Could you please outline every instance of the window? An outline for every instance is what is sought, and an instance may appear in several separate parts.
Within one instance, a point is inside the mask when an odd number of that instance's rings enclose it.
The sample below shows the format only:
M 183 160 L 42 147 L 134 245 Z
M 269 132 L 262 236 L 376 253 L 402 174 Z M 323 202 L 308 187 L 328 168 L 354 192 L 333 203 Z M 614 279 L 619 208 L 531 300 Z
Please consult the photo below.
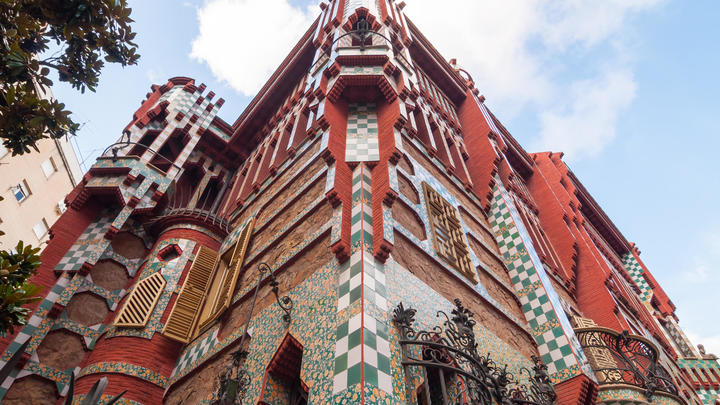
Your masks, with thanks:
M 264 386 L 271 389 L 265 391 L 261 399 L 268 400 L 268 391 L 274 394 L 271 399 L 279 398 L 273 403 L 282 403 L 296 405 L 306 405 L 308 402 L 308 387 L 301 379 L 300 374 L 303 355 L 303 346 L 291 335 L 288 333 L 281 343 L 277 351 L 271 360 L 266 370 Z M 261 403 L 267 403 L 262 400 Z
M 24 179 L 22 182 L 13 187 L 12 186 L 12 191 L 17 201 L 20 202 L 24 201 L 31 193 L 26 181 Z
M 434 247 L 439 257 L 474 283 L 478 282 L 469 252 L 469 250 L 464 238 L 464 234 L 458 213 L 456 209 L 436 191 L 431 188 L 427 183 L 423 182 L 422 184 L 433 237 Z
M 238 276 L 242 267 L 254 224 L 254 218 L 243 229 L 235 243 L 221 254 L 211 249 L 201 246 L 193 262 L 163 331 L 164 336 L 186 343 L 190 341 L 193 337 L 215 321 L 230 305 Z
M 63 214 L 67 209 L 67 207 L 64 201 L 64 197 L 63 199 L 59 200 L 56 207 L 56 210 L 58 214 Z
M 54 161 L 52 157 L 51 157 L 46 160 L 42 162 L 41 167 L 46 178 L 48 178 L 57 171 L 57 168 Z
M 33 231 L 38 239 L 42 239 L 42 237 L 44 237 L 48 231 L 48 225 L 45 219 L 43 217 L 42 220 L 34 226 L 32 227 Z
M 166 281 L 160 272 L 156 272 L 140 281 L 138 283 L 131 293 L 115 321 L 114 325 L 118 327 L 144 327 L 151 315 L 166 285 Z

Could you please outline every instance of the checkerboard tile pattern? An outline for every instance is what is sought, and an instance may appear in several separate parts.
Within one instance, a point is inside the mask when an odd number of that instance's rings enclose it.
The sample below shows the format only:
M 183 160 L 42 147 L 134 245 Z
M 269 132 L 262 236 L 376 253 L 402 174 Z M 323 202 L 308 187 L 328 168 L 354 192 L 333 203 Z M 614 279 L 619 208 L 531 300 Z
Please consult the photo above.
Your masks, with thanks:
M 380 157 L 379 153 L 378 124 L 376 111 L 376 107 L 374 103 L 351 103 L 349 107 L 346 143 L 346 162 L 378 161 Z
M 40 304 L 38 308 L 8 347 L 4 354 L 0 358 L 0 368 L 4 366 L 7 362 L 20 348 L 25 342 L 32 338 L 37 332 L 42 334 L 46 333 L 50 326 L 49 320 L 45 316 L 59 298 L 64 290 L 68 285 L 70 281 L 70 276 L 64 274 L 58 280 L 51 290 Z M 15 369 L 10 374 L 4 381 L 0 382 L 0 399 L 2 399 L 16 378 L 22 377 L 22 371 Z M 39 342 L 39 339 L 27 346 L 26 353 L 34 353 Z
M 375 314 L 388 312 L 386 293 L 385 267 L 372 256 L 372 217 L 371 212 L 372 202 L 370 170 L 362 163 L 353 172 L 351 239 L 351 257 L 347 266 L 341 269 L 338 280 L 338 315 L 344 314 L 355 305 L 360 302 L 361 310 L 345 321 L 340 318 L 336 333 L 335 362 L 333 386 L 333 394 L 340 394 L 357 384 L 362 382 L 366 386 L 373 386 L 389 394 L 392 393 L 392 379 L 390 369 L 390 349 L 387 323 L 377 318 Z
M 708 390 L 703 389 L 696 391 L 698 395 L 703 402 L 703 404 L 710 405 L 715 405 L 716 401 L 720 400 L 720 391 L 716 390 Z
M 190 349 L 182 354 L 172 372 L 171 378 L 177 373 L 183 370 L 191 364 L 206 354 L 213 347 L 218 344 L 218 340 L 217 336 L 220 329 L 216 329 L 198 343 L 194 344 Z
M 578 344 L 573 331 L 564 315 L 558 298 L 543 269 L 517 212 L 498 178 L 495 189 L 490 212 L 490 222 L 512 282 L 520 301 L 531 331 L 538 345 L 538 349 L 544 363 L 548 365 L 548 370 L 555 383 L 564 381 L 581 373 L 581 369 L 592 378 L 592 372 L 584 363 L 585 356 Z
M 99 259 L 109 244 L 109 240 L 105 239 L 104 236 L 115 217 L 114 213 L 110 211 L 104 211 L 95 221 L 91 223 L 59 262 L 55 269 L 57 271 L 76 271 L 86 262 L 93 264 Z
M 689 357 L 696 357 L 695 350 L 691 343 L 685 334 L 674 319 L 670 317 L 667 317 L 665 322 L 664 327 L 673 340 L 673 341 L 680 351 L 682 356 Z
M 643 301 L 650 302 L 653 295 L 653 291 L 643 276 L 644 270 L 635 258 L 632 252 L 627 252 L 622 258 L 624 267 L 628 272 L 633 280 L 640 290 L 640 297 Z

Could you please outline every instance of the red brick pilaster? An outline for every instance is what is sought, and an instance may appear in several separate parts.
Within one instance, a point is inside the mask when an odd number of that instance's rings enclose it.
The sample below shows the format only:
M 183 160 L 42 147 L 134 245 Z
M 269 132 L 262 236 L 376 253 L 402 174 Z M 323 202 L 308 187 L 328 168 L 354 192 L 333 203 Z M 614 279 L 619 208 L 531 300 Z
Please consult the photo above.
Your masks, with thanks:
M 396 164 L 402 156 L 396 144 L 394 132 L 400 121 L 404 123 L 400 112 L 399 99 L 395 98 L 392 102 L 383 102 L 378 105 L 377 113 L 378 117 L 378 131 L 380 154 L 380 160 L 372 171 L 372 191 L 373 197 L 372 201 L 374 256 L 379 260 L 384 262 L 391 252 L 393 247 L 392 243 L 384 238 L 383 204 L 391 206 L 398 195 L 390 188 L 389 169 L 390 163 Z
M 597 384 L 585 375 L 580 375 L 555 385 L 555 391 L 557 395 L 556 403 L 559 405 L 592 405 L 596 403 L 597 393 Z

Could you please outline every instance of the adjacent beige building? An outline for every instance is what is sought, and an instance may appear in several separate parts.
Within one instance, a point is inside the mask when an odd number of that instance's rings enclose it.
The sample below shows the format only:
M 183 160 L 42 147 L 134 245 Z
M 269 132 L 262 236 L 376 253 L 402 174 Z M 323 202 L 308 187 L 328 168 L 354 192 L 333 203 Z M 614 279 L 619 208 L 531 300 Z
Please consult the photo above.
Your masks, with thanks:
M 82 171 L 69 139 L 65 138 L 60 140 L 46 139 L 38 143 L 39 153 L 35 151 L 13 157 L 11 153 L 0 144 L 0 195 L 5 199 L 0 202 L 0 229 L 6 234 L 0 237 L 0 250 L 15 248 L 18 240 L 37 246 L 43 247 L 48 238 L 48 230 L 65 209 L 64 198 L 82 178 Z

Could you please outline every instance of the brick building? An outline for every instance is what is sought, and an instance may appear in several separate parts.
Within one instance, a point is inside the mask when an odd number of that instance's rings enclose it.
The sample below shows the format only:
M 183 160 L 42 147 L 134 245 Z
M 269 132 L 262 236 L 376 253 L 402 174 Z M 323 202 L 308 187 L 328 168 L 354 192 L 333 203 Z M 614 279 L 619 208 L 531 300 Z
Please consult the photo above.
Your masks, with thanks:
M 56 403 L 66 397 L 73 374 L 75 395 L 82 398 L 101 377 L 108 378 L 107 396 L 127 390 L 122 400 L 130 404 L 210 404 L 234 390 L 244 392 L 243 404 L 501 403 L 506 404 L 713 404 L 720 399 L 720 367 L 713 356 L 693 348 L 678 325 L 674 305 L 640 259 L 638 249 L 624 237 L 562 160 L 562 153 L 527 153 L 489 110 L 468 72 L 445 60 L 403 12 L 404 3 L 391 0 L 330 0 L 274 74 L 235 122 L 227 123 L 215 115 L 224 102 L 189 78 L 177 77 L 151 89 L 116 144 L 110 146 L 67 199 L 68 211 L 55 223 L 35 282 L 46 287 L 46 297 L 35 306 L 28 325 L 1 340 L 6 351 L 1 360 L 12 368 L 0 387 L 3 404 Z

